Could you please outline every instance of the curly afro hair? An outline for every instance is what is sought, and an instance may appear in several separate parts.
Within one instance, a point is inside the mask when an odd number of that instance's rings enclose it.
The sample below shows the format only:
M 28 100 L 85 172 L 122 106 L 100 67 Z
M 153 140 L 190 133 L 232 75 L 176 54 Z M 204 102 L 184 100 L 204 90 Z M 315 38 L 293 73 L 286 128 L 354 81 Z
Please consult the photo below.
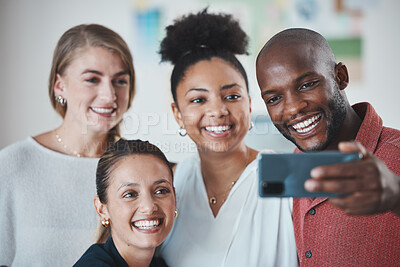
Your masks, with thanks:
M 202 60 L 208 60 L 214 57 L 218 57 L 228 62 L 243 75 L 248 88 L 248 82 L 246 73 L 242 65 L 234 55 L 248 54 L 247 50 L 248 44 L 248 37 L 239 24 L 231 15 L 222 13 L 216 14 L 208 13 L 207 8 L 196 14 L 192 13 L 174 20 L 173 24 L 166 27 L 166 37 L 162 40 L 159 51 L 162 62 L 169 61 L 175 66 L 171 76 L 171 90 L 175 103 L 177 103 L 176 94 L 176 88 L 178 84 L 183 77 L 188 67 Z
M 167 34 L 161 43 L 160 52 L 162 61 L 171 61 L 174 65 L 184 55 L 188 53 L 206 48 L 216 51 L 222 50 L 234 54 L 247 54 L 248 38 L 246 34 L 241 28 L 238 21 L 234 20 L 231 15 L 222 13 L 218 14 L 211 14 L 206 9 L 196 14 L 190 14 L 175 20 L 173 25 L 166 27 Z

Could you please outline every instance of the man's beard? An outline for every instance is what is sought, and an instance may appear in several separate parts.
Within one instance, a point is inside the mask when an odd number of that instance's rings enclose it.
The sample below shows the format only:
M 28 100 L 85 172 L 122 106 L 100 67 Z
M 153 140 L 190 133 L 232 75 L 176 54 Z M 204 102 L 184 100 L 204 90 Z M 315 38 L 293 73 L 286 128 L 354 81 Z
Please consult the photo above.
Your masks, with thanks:
M 330 112 L 330 116 L 322 109 L 318 110 L 325 116 L 327 123 L 327 137 L 325 142 L 316 145 L 310 148 L 306 149 L 302 148 L 295 140 L 290 133 L 286 125 L 283 128 L 281 124 L 274 124 L 275 126 L 280 132 L 284 137 L 296 145 L 298 149 L 304 152 L 311 151 L 318 151 L 325 150 L 330 144 L 339 134 L 342 126 L 346 117 L 346 103 L 344 97 L 340 94 L 339 89 L 336 83 L 334 85 L 334 92 L 333 99 L 328 103 L 328 107 Z

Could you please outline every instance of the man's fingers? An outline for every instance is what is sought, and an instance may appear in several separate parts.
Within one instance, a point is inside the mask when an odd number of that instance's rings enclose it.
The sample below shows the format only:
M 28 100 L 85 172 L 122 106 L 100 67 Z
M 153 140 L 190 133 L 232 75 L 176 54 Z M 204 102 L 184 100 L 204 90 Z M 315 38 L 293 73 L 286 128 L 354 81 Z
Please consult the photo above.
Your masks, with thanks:
M 362 155 L 362 159 L 366 159 L 372 156 L 372 154 L 363 146 L 360 143 L 356 142 L 340 142 L 338 146 L 339 151 L 345 153 L 359 152 Z
M 332 198 L 329 200 L 331 204 L 339 208 L 343 209 L 346 213 L 355 215 L 370 214 L 379 207 L 380 200 L 380 196 L 377 192 L 371 191 L 366 191 L 364 192 L 357 192 L 344 197 L 338 198 Z
M 334 170 L 329 176 L 324 176 L 322 180 L 322 178 L 317 179 L 313 178 L 306 181 L 305 184 L 305 189 L 311 192 L 316 192 L 321 191 L 335 193 L 348 193 L 360 191 L 377 191 L 381 192 L 382 190 L 380 181 L 374 177 L 373 168 L 370 170 L 370 166 L 366 166 L 365 169 L 359 171 L 354 173 L 352 172 L 346 176 L 344 175 L 337 175 Z
M 353 192 L 358 189 L 358 183 L 354 181 L 356 179 L 352 178 L 349 178 L 345 180 L 330 180 L 318 181 L 314 179 L 310 179 L 305 182 L 305 189 L 311 192 L 319 192 L 340 193 L 338 194 L 344 193 L 348 193 Z
M 312 169 L 311 173 L 311 177 L 317 179 L 324 179 L 338 177 L 348 177 L 357 176 L 362 171 L 370 172 L 373 171 L 378 171 L 372 169 L 369 163 L 365 161 L 361 162 L 349 162 L 330 165 L 320 166 Z

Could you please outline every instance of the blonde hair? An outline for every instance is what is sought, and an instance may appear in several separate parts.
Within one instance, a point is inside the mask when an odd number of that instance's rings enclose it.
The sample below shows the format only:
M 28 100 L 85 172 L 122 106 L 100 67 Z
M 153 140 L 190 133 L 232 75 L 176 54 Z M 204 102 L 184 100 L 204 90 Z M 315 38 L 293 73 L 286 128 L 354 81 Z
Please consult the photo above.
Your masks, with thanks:
M 70 64 L 77 53 L 88 47 L 103 47 L 119 55 L 123 63 L 128 69 L 128 73 L 130 76 L 130 83 L 128 108 L 130 107 L 135 93 L 135 73 L 133 63 L 133 59 L 128 46 L 120 35 L 110 29 L 98 24 L 81 24 L 66 31 L 59 40 L 54 51 L 51 70 L 50 70 L 48 90 L 51 103 L 53 107 L 60 116 L 64 118 L 68 104 L 62 105 L 57 102 L 55 98 L 54 87 L 55 81 L 56 83 L 57 74 L 62 75 Z M 109 135 L 110 141 L 114 141 L 115 137 L 119 136 L 120 132 L 119 127 L 120 123 L 109 131 Z

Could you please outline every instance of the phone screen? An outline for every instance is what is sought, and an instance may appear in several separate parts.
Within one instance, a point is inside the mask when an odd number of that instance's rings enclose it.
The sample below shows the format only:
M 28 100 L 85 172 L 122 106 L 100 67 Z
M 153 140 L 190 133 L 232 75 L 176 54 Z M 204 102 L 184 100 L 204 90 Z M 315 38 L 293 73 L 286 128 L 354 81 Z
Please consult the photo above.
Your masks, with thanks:
M 362 157 L 359 153 L 343 153 L 336 151 L 328 151 L 326 152 L 289 153 L 278 154 L 268 153 L 261 153 L 258 155 L 259 159 L 259 195 L 262 197 L 329 197 L 340 196 L 336 194 L 321 192 L 309 192 L 304 189 L 304 182 L 311 178 L 310 171 L 317 166 L 328 165 L 358 160 Z

